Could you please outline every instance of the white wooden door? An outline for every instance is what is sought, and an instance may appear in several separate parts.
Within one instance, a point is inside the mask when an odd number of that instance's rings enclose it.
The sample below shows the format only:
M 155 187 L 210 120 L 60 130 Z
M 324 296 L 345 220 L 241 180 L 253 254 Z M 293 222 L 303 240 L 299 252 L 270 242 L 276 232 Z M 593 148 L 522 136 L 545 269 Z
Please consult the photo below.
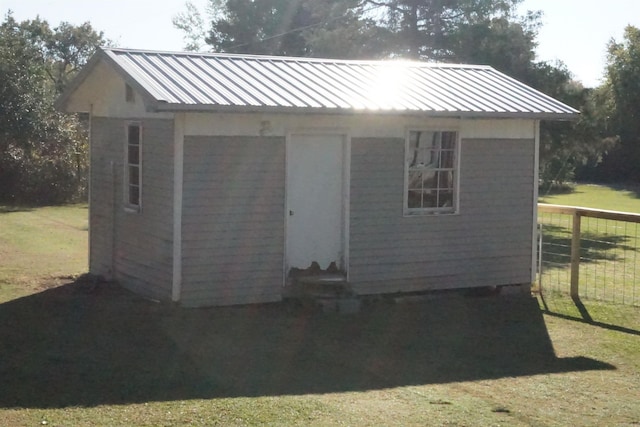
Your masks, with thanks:
M 344 135 L 336 134 L 292 134 L 289 140 L 287 155 L 287 208 L 286 212 L 287 236 L 287 269 L 293 268 L 306 269 L 315 261 L 325 270 L 333 261 L 338 268 L 344 269 L 345 228 L 344 223 L 345 211 L 344 196 L 346 139 Z

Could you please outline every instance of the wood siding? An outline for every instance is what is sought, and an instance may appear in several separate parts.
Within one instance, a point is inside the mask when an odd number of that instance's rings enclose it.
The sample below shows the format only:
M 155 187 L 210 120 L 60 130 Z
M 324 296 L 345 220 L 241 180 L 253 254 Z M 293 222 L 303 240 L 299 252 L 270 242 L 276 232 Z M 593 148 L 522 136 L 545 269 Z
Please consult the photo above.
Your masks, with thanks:
M 281 137 L 239 137 L 185 136 L 182 233 L 182 267 L 183 271 L 182 304 L 189 306 L 226 305 L 276 301 L 280 299 L 283 281 L 285 157 L 285 139 Z
M 120 119 L 92 117 L 91 147 L 90 248 L 90 272 L 117 279 L 124 286 L 151 298 L 169 299 L 171 294 L 173 231 L 173 121 L 164 119 L 145 119 L 137 120 L 142 126 L 142 212 L 126 212 L 124 206 L 124 184 L 125 126 L 127 122 L 134 119 Z
M 403 217 L 404 166 L 404 139 L 353 138 L 352 145 L 350 220 L 350 280 L 356 292 L 363 294 L 405 292 L 421 290 L 502 285 L 528 283 L 531 277 L 534 170 L 534 154 L 535 144 L 533 140 L 497 140 L 485 139 L 463 140 L 461 145 L 460 200 L 459 214 Z

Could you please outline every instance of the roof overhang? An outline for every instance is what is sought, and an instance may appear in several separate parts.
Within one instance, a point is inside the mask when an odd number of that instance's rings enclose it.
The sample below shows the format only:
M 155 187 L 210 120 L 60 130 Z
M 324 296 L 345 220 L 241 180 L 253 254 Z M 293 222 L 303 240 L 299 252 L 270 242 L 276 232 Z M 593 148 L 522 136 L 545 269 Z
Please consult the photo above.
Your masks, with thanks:
M 179 112 L 212 113 L 279 114 L 297 114 L 301 115 L 308 114 L 333 115 L 376 115 L 399 116 L 415 116 L 445 118 L 483 119 L 512 119 L 566 121 L 574 121 L 579 119 L 580 113 L 568 113 L 498 112 L 456 111 L 434 111 L 412 110 L 375 109 L 316 108 L 304 107 L 258 106 L 232 106 L 201 104 L 173 104 L 160 101 L 161 102 L 149 102 L 148 107 L 150 112 Z

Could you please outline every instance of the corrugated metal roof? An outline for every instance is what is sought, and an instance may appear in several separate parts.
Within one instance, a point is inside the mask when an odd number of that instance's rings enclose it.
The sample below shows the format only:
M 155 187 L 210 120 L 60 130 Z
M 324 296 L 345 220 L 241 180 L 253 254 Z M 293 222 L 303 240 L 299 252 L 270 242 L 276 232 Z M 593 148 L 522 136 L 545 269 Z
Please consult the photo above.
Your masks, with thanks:
M 179 53 L 115 49 L 104 49 L 103 54 L 141 90 L 152 100 L 158 110 L 219 110 L 223 109 L 258 110 L 270 109 L 275 110 L 308 109 L 325 112 L 368 111 L 407 113 L 428 113 L 433 115 L 549 118 L 566 119 L 575 117 L 578 111 L 488 66 L 457 65 L 387 60 L 383 61 L 359 61 L 219 54 Z

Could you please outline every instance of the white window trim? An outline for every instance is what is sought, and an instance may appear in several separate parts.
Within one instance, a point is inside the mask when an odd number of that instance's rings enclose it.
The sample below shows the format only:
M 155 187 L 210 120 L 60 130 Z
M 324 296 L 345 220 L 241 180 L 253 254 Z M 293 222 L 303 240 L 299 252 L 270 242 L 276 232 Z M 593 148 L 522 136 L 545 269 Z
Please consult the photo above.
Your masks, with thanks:
M 404 158 L 403 212 L 403 216 L 408 217 L 439 215 L 457 215 L 459 211 L 460 185 L 460 177 L 461 173 L 460 169 L 461 145 L 461 130 L 457 127 L 446 126 L 444 127 L 409 127 L 405 129 L 405 137 L 403 154 Z M 411 132 L 456 132 L 456 145 L 454 151 L 454 163 L 453 204 L 452 208 L 408 208 L 408 186 L 409 168 L 407 152 L 409 148 L 410 138 Z
M 141 122 L 137 121 L 126 121 L 124 129 L 125 134 L 124 143 L 124 161 L 123 190 L 123 202 L 125 211 L 132 213 L 140 213 L 142 210 L 142 202 L 143 198 L 142 192 L 143 184 L 142 180 L 143 156 L 143 127 Z M 138 126 L 139 132 L 139 161 L 138 166 L 139 176 L 138 182 L 139 192 L 137 205 L 129 203 L 130 190 L 129 177 L 130 179 L 129 164 L 129 128 L 132 126 Z

